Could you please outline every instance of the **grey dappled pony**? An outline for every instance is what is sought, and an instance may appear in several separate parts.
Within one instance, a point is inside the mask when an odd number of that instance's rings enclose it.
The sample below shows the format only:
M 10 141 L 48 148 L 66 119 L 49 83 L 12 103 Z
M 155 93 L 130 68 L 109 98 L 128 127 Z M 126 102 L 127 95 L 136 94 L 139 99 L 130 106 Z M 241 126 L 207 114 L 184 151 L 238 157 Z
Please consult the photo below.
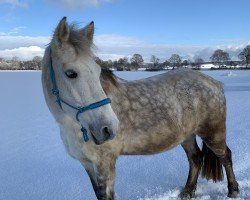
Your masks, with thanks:
M 215 80 L 199 72 L 185 69 L 175 70 L 149 78 L 135 81 L 126 81 L 117 77 L 110 71 L 101 69 L 96 63 L 91 48 L 93 42 L 94 26 L 93 22 L 80 30 L 73 25 L 68 26 L 65 16 L 57 26 L 50 44 L 47 48 L 43 59 L 42 76 L 43 90 L 48 107 L 58 123 L 62 140 L 68 153 L 74 158 L 80 161 L 85 168 L 90 178 L 98 200 L 115 200 L 114 190 L 115 172 L 115 164 L 119 155 L 147 155 L 162 152 L 181 144 L 187 155 L 190 167 L 187 182 L 179 197 L 184 199 L 194 197 L 197 181 L 200 171 L 205 178 L 220 181 L 223 177 L 222 164 L 225 168 L 228 182 L 228 197 L 237 197 L 239 191 L 233 170 L 231 152 L 226 143 L 226 102 L 222 84 Z M 65 104 L 59 105 L 56 96 L 52 94 L 51 90 L 53 86 L 51 79 L 50 62 L 52 63 L 60 98 L 77 107 L 91 104 L 106 98 L 112 98 L 112 103 L 81 113 L 76 121 L 76 110 Z M 203 147 L 202 152 L 196 142 L 196 134 L 203 140 Z M 85 143 L 81 127 L 86 129 L 89 141 Z

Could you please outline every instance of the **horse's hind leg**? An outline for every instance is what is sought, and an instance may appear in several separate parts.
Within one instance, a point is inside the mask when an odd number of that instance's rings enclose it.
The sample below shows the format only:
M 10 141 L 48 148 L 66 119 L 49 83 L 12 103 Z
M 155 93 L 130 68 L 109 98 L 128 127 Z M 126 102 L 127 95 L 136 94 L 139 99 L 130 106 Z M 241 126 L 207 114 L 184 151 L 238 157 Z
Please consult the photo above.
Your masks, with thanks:
M 189 164 L 189 172 L 187 181 L 185 187 L 179 196 L 183 199 L 191 198 L 194 196 L 196 188 L 197 182 L 197 181 L 202 164 L 202 154 L 197 144 L 196 140 L 195 135 L 192 135 L 186 140 L 182 143 L 182 146 L 184 149 L 188 158 Z
M 203 134 L 201 135 L 204 143 L 203 146 L 204 162 L 202 172 L 203 176 L 208 179 L 212 179 L 215 181 L 220 180 L 224 177 L 220 175 L 223 173 L 222 169 L 219 169 L 221 164 L 224 166 L 226 172 L 228 184 L 228 197 L 235 198 L 236 198 L 239 192 L 238 185 L 237 181 L 236 181 L 233 169 L 232 158 L 231 150 L 227 147 L 226 142 L 226 133 L 225 128 L 221 127 L 223 128 L 210 129 L 212 128 L 207 129 L 207 134 L 210 134 L 205 136 Z M 214 157 L 213 160 L 210 158 L 214 156 Z M 208 157 L 207 160 L 209 161 L 206 161 L 206 157 Z M 218 161 L 215 162 L 216 158 Z
M 232 159 L 232 155 L 231 151 L 227 146 L 226 154 L 222 157 L 220 159 L 222 163 L 225 168 L 226 174 L 227 174 L 228 184 L 228 197 L 232 198 L 236 198 L 237 197 L 239 192 L 238 185 L 237 181 L 236 181 L 233 169 Z

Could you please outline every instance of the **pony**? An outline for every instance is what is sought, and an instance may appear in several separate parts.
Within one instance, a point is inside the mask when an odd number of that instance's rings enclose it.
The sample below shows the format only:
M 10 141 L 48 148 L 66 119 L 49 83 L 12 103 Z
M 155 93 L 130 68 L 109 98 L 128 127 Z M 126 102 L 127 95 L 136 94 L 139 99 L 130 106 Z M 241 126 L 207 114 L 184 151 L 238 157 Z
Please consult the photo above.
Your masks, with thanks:
M 45 51 L 42 63 L 42 82 L 45 99 L 49 109 L 53 115 L 60 128 L 60 134 L 65 147 L 70 156 L 80 161 L 88 174 L 98 200 L 115 200 L 114 188 L 115 180 L 115 164 L 119 155 L 147 155 L 162 152 L 173 148 L 180 144 L 186 152 L 189 164 L 189 171 L 187 181 L 179 196 L 183 199 L 188 199 L 194 197 L 200 171 L 204 178 L 219 181 L 223 179 L 223 173 L 222 166 L 224 166 L 228 182 L 228 196 L 235 198 L 239 194 L 238 184 L 234 175 L 231 152 L 226 143 L 226 101 L 222 84 L 208 76 L 196 71 L 185 69 L 179 69 L 148 78 L 135 81 L 126 81 L 114 75 L 111 71 L 102 69 L 95 61 L 93 50 L 94 22 L 90 23 L 83 28 L 79 28 L 74 25 L 69 25 L 65 16 L 60 22 L 55 30 L 51 42 Z M 202 151 L 197 144 L 196 136 L 200 137 L 203 142 Z M 104 100 L 109 100 L 100 104 Z

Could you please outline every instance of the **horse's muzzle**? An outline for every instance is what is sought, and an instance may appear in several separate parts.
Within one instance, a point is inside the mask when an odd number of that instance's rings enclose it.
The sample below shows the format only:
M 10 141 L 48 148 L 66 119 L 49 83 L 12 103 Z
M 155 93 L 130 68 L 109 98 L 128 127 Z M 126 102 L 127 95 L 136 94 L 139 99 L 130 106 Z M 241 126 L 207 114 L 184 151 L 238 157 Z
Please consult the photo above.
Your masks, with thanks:
M 92 136 L 94 141 L 96 145 L 100 145 L 110 140 L 114 139 L 114 136 L 115 138 L 117 132 L 117 128 L 114 128 L 114 127 L 110 125 L 111 126 L 103 126 L 103 127 L 98 130 L 100 131 L 91 131 Z

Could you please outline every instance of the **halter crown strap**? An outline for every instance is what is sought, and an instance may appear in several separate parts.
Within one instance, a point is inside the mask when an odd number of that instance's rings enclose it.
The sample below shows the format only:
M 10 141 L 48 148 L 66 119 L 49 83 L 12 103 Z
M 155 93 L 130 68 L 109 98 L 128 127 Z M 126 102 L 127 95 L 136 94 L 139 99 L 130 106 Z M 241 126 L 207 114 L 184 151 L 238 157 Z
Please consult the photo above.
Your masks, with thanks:
M 61 98 L 59 92 L 56 82 L 55 73 L 53 67 L 52 59 L 51 54 L 51 48 L 49 48 L 49 54 L 50 58 L 49 61 L 49 65 L 50 77 L 52 85 L 52 90 L 51 88 L 52 94 L 56 97 L 56 101 L 62 110 L 62 103 L 70 107 L 75 110 L 77 110 L 76 117 L 76 119 L 79 123 L 79 115 L 89 110 L 92 110 L 105 105 L 111 103 L 111 99 L 110 98 L 106 98 L 100 101 L 90 104 L 86 106 L 77 107 L 72 105 Z M 87 129 L 82 126 L 81 129 L 80 129 L 83 134 L 84 141 L 86 142 L 89 140 L 87 132 Z
M 50 54 L 49 65 L 50 75 L 52 86 L 52 93 L 55 97 L 56 95 L 57 100 L 56 101 L 62 110 L 61 100 L 60 102 L 60 100 L 59 91 L 56 83 L 55 74 L 53 67 L 51 55 L 51 50 L 49 47 L 49 56 Z

